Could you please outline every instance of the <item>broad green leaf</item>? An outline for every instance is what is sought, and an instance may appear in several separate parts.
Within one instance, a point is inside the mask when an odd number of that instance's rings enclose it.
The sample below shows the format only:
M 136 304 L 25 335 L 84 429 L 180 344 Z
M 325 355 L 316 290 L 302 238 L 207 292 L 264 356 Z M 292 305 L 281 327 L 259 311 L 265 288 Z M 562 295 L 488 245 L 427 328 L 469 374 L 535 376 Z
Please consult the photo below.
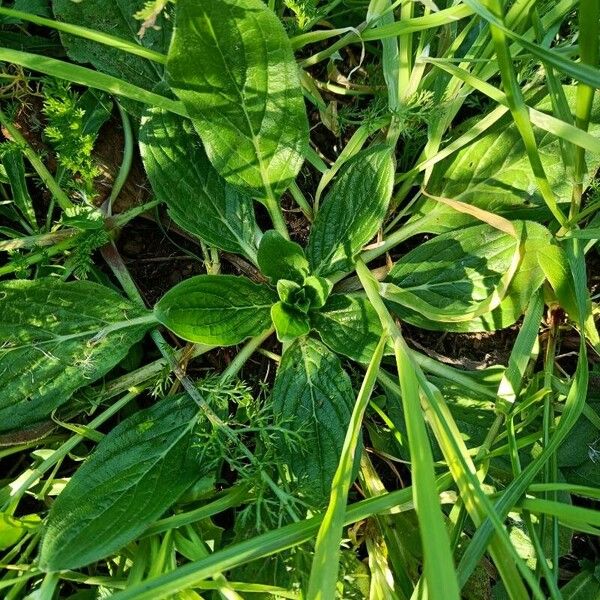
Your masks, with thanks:
M 309 271 L 308 262 L 301 247 L 294 242 L 285 239 L 281 234 L 274 230 L 268 230 L 261 238 L 258 251 L 258 264 L 262 273 L 275 282 L 279 280 L 290 280 L 302 285 Z
M 280 342 L 288 342 L 305 335 L 309 333 L 310 329 L 310 324 L 309 317 L 300 311 L 281 302 L 278 302 L 271 307 L 271 318 L 276 330 L 277 336 Z
M 89 28 L 141 44 L 150 49 L 164 52 L 168 46 L 172 30 L 171 21 L 159 15 L 156 29 L 149 29 L 141 39 L 137 35 L 141 25 L 133 16 L 145 3 L 141 0 L 85 0 L 81 2 L 70 0 L 53 0 L 52 5 L 57 20 L 79 25 L 84 25 Z M 70 58 L 80 63 L 91 63 L 97 70 L 120 78 L 135 85 L 151 90 L 164 78 L 164 66 L 109 46 L 88 40 L 84 38 L 61 33 L 61 39 Z
M 199 408 L 188 395 L 176 397 L 167 397 L 150 408 L 136 413 L 115 427 L 99 444 L 95 451 L 78 470 L 52 505 L 41 549 L 40 567 L 46 571 L 53 571 L 78 568 L 110 555 L 139 536 L 151 523 L 162 515 L 190 485 L 200 478 L 202 469 L 193 432 Z
M 311 312 L 311 322 L 313 327 L 318 333 L 324 343 L 337 354 L 341 354 L 360 363 L 369 363 L 382 332 L 381 324 L 375 310 L 365 297 L 361 295 L 334 294 L 330 296 L 324 307 L 320 310 Z
M 32 281 L 22 280 L 0 282 L 0 385 L 2 392 L 0 399 L 0 431 L 6 431 L 41 421 L 55 409 L 67 401 L 76 390 L 93 382 L 103 376 L 126 356 L 131 346 L 138 342 L 154 321 L 152 314 L 132 304 L 110 289 L 94 283 L 80 281 L 65 283 L 56 279 L 43 278 Z
M 342 368 L 339 359 L 322 344 L 312 338 L 299 338 L 284 352 L 273 389 L 273 410 L 278 420 L 287 428 L 299 434 L 303 442 L 301 447 L 281 444 L 281 451 L 311 502 L 318 506 L 324 504 L 328 499 L 332 482 L 341 454 L 345 433 L 349 425 L 354 398 L 354 394 L 349 377 Z
M 227 346 L 236 345 L 248 337 L 259 335 L 268 329 L 271 324 L 270 309 L 277 300 L 275 292 L 266 286 L 254 283 L 246 278 L 227 275 L 200 275 L 186 280 L 169 290 L 156 305 L 154 310 L 157 320 L 183 339 L 197 343 Z
M 386 146 L 375 146 L 359 153 L 345 165 L 326 197 L 313 224 L 307 248 L 307 256 L 313 273 L 323 276 L 352 269 L 354 258 L 375 235 L 383 222 L 391 196 L 393 187 L 395 163 L 392 149 Z
M 208 244 L 230 252 L 243 254 L 256 263 L 256 236 L 258 229 L 255 218 L 252 199 L 223 180 L 210 164 L 200 141 L 189 120 L 160 109 L 154 108 L 146 110 L 139 133 L 140 149 L 146 172 L 157 198 L 167 204 L 169 215 L 180 227 L 204 240 Z
M 261 200 L 277 199 L 295 178 L 302 165 L 304 151 L 308 144 L 308 123 L 296 65 L 289 40 L 279 19 L 261 0 L 221 0 L 217 2 L 190 0 L 177 0 L 175 35 L 169 53 L 167 68 L 168 80 L 173 90 L 186 106 L 193 123 L 204 143 L 207 154 L 214 167 L 227 181 L 248 191 Z
M 544 280 L 544 274 L 538 262 L 538 253 L 550 244 L 551 235 L 542 225 L 529 221 L 513 223 L 522 239 L 520 254 L 521 260 L 501 303 L 497 308 L 468 321 L 454 321 L 452 317 L 462 311 L 466 314 L 488 298 L 502 281 L 513 260 L 515 253 L 516 242 L 514 238 L 485 224 L 465 228 L 459 231 L 442 234 L 426 242 L 404 256 L 397 262 L 386 280 L 410 293 L 409 302 L 415 296 L 427 309 L 427 317 L 413 309 L 422 305 L 410 302 L 412 307 L 401 306 L 397 301 L 403 297 L 393 288 L 389 288 L 389 299 L 393 304 L 395 312 L 410 323 L 429 329 L 452 331 L 485 331 L 508 327 L 518 319 L 527 307 L 531 295 L 540 287 Z M 440 314 L 434 321 L 431 314 L 437 310 Z M 383 284 L 384 297 L 388 296 L 388 289 Z M 452 318 L 444 318 L 448 313 Z
M 545 211 L 544 202 L 538 190 L 522 140 L 515 125 L 502 119 L 485 134 L 447 159 L 437 164 L 427 185 L 427 190 L 430 194 L 464 202 L 512 219 L 538 219 Z M 560 143 L 556 136 L 535 128 L 537 147 L 549 182 L 560 203 L 567 203 L 571 201 L 572 181 L 563 164 Z M 473 218 L 432 199 L 427 199 L 418 205 L 414 219 L 424 217 L 422 232 L 439 233 L 455 229 L 474 222 Z M 595 135 L 600 131 L 600 102 L 596 102 L 589 131 Z M 588 172 L 593 175 L 600 165 L 600 156 L 587 152 Z M 564 86 L 565 92 L 571 106 L 575 103 L 575 86 Z M 547 113 L 551 108 L 549 99 L 546 98 L 535 107 Z

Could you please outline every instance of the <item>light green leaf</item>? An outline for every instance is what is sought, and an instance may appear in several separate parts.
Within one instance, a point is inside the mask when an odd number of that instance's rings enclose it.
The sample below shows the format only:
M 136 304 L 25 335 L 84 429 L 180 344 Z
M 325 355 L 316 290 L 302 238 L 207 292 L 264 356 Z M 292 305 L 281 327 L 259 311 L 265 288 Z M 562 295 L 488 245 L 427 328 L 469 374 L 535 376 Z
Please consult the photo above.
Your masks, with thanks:
M 157 320 L 183 339 L 197 343 L 226 346 L 236 345 L 248 337 L 260 335 L 271 326 L 270 308 L 278 300 L 275 292 L 266 286 L 257 284 L 245 278 L 227 275 L 200 275 L 186 280 L 169 290 L 156 305 L 154 310 Z
M 214 167 L 227 181 L 248 191 L 261 200 L 272 200 L 279 197 L 295 178 L 302 165 L 304 151 L 308 143 L 308 121 L 299 82 L 298 71 L 289 40 L 279 19 L 261 0 L 221 0 L 217 2 L 198 2 L 194 0 L 178 0 L 175 35 L 169 53 L 167 68 L 169 82 L 174 92 L 184 103 L 204 143 L 207 154 Z
M 313 223 L 307 248 L 307 256 L 313 272 L 324 277 L 337 272 L 351 270 L 355 256 L 376 234 L 384 219 L 392 193 L 395 164 L 392 149 L 386 146 L 375 146 L 359 153 L 345 165 L 326 197 Z
M 486 331 L 508 327 L 518 319 L 526 308 L 532 294 L 540 287 L 544 280 L 544 274 L 538 263 L 538 252 L 550 244 L 551 235 L 542 225 L 528 221 L 513 223 L 522 239 L 520 254 L 521 260 L 501 303 L 493 310 L 467 321 L 456 321 L 453 316 L 462 312 L 466 314 L 477 309 L 478 303 L 485 303 L 503 281 L 503 277 L 511 265 L 515 254 L 516 242 L 514 238 L 486 224 L 468 227 L 456 232 L 445 233 L 423 244 L 401 258 L 389 274 L 387 280 L 402 290 L 407 290 L 407 304 L 413 305 L 409 307 L 397 303 L 404 298 L 393 287 L 388 289 L 383 285 L 384 296 L 393 302 L 395 312 L 410 323 L 429 329 L 453 331 Z M 427 316 L 415 311 L 426 305 Z M 421 303 L 411 302 L 416 297 Z
M 325 344 L 337 354 L 341 354 L 360 363 L 367 364 L 370 360 L 383 331 L 375 310 L 365 297 L 361 295 L 334 294 L 330 296 L 324 307 L 320 310 L 311 312 L 311 322 Z
M 148 30 L 140 41 L 137 34 L 141 24 L 132 17 L 143 4 L 140 0 L 87 0 L 80 2 L 69 0 L 53 0 L 52 4 L 55 16 L 60 21 L 81 25 L 128 40 L 133 41 L 155 51 L 166 51 L 170 40 L 172 28 L 171 21 L 160 16 L 157 23 L 160 28 Z M 120 78 L 135 85 L 151 90 L 163 79 L 164 71 L 163 66 L 103 44 L 96 43 L 84 38 L 61 33 L 61 39 L 70 58 L 80 63 L 91 63 L 97 70 Z
M 157 198 L 167 204 L 170 216 L 180 227 L 204 240 L 208 244 L 229 252 L 243 254 L 256 264 L 256 236 L 258 228 L 255 218 L 252 199 L 223 180 L 208 161 L 200 140 L 189 121 L 161 109 L 151 108 L 145 113 L 139 133 L 140 149 L 145 169 Z
M 307 337 L 298 339 L 284 352 L 273 389 L 273 410 L 278 420 L 287 428 L 301 435 L 302 447 L 281 445 L 281 451 L 311 502 L 319 507 L 328 500 L 331 485 L 341 454 L 345 433 L 349 425 L 354 398 L 354 394 L 349 377 L 342 368 L 339 359 L 318 341 Z
M 184 491 L 202 475 L 193 433 L 199 407 L 186 395 L 177 397 L 168 397 L 146 410 L 140 411 L 119 424 L 101 441 L 93 454 L 76 472 L 54 503 L 48 517 L 48 522 L 41 549 L 40 566 L 43 570 L 50 571 L 79 568 L 109 555 L 135 539 L 170 507 Z
M 325 304 L 334 285 L 328 280 L 324 278 L 312 275 L 306 278 L 304 283 L 306 295 L 309 300 L 310 307 L 314 309 L 321 309 Z
M 278 302 L 271 307 L 271 318 L 276 329 L 277 337 L 280 342 L 288 342 L 305 335 L 309 333 L 310 329 L 310 322 L 308 316 L 300 311 L 281 302 Z
M 154 321 L 152 314 L 122 298 L 119 294 L 98 284 L 82 281 L 65 283 L 56 279 L 43 278 L 32 281 L 22 280 L 0 282 L 0 385 L 2 392 L 0 399 L 0 431 L 7 431 L 40 421 L 68 400 L 76 390 L 99 379 L 123 359 L 132 345 L 138 342 Z
M 302 284 L 309 271 L 308 262 L 301 247 L 297 244 L 284 238 L 281 234 L 274 230 L 268 230 L 262 237 L 259 245 L 258 256 L 258 265 L 263 274 L 270 278 L 274 282 L 281 280 L 289 280 L 297 283 Z

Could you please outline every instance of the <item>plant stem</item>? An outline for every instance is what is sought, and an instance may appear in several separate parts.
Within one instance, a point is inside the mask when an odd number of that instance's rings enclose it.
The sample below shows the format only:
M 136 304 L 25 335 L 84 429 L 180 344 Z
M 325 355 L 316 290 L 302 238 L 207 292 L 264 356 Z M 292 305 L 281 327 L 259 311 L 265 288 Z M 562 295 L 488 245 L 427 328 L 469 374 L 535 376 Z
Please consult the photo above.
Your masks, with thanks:
M 280 204 L 271 192 L 265 200 L 264 204 L 268 211 L 272 221 L 275 230 L 277 230 L 284 238 L 288 240 L 290 239 L 287 227 Z
M 13 141 L 18 144 L 40 178 L 56 200 L 62 209 L 72 208 L 74 205 L 57 183 L 35 151 L 31 147 L 25 138 L 2 110 L 0 110 L 0 124 L 5 127 Z

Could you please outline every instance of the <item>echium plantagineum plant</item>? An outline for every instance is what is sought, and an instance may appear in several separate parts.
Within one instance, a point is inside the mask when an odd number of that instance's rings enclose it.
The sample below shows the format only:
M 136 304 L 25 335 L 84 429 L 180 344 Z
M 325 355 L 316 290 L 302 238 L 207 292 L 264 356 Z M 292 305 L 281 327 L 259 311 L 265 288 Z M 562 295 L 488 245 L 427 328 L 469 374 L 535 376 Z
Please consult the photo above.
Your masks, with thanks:
M 504 13 L 499 0 L 419 5 L 370 0 L 362 25 L 299 33 L 291 41 L 274 7 L 291 9 L 301 27 L 311 28 L 332 12 L 338 2 L 265 2 L 258 0 L 160 0 L 144 4 L 120 0 L 52 0 L 56 21 L 0 7 L 1 15 L 59 29 L 68 56 L 97 70 L 17 50 L 0 49 L 1 59 L 116 94 L 124 124 L 135 118 L 139 128 L 124 127 L 130 152 L 135 136 L 156 203 L 165 204 L 172 222 L 206 247 L 237 255 L 253 277 L 209 273 L 184 280 L 147 308 L 109 236 L 130 217 L 110 217 L 91 207 L 74 206 L 1 110 L 0 118 L 15 142 L 1 152 L 18 219 L 35 233 L 36 217 L 27 194 L 22 148 L 64 212 L 61 223 L 74 231 L 57 250 L 99 247 L 129 300 L 107 285 L 48 277 L 0 282 L 0 434 L 25 431 L 34 436 L 56 412 L 65 421 L 81 412 L 82 393 L 117 367 L 148 332 L 164 358 L 108 384 L 103 400 L 127 393 L 7 489 L 2 516 L 18 542 L 28 524 L 14 516 L 25 493 L 87 436 L 99 444 L 60 492 L 46 516 L 36 568 L 47 574 L 41 590 L 50 598 L 60 575 L 119 553 L 117 580 L 133 559 L 129 587 L 114 594 L 119 599 L 166 597 L 213 579 L 215 593 L 230 593 L 222 573 L 316 538 L 306 596 L 310 600 L 335 598 L 343 525 L 395 510 L 369 522 L 366 535 L 374 597 L 407 599 L 426 590 L 432 600 L 456 600 L 486 551 L 510 598 L 541 597 L 540 577 L 558 599 L 559 516 L 569 528 L 595 532 L 597 513 L 558 502 L 559 474 L 575 486 L 583 483 L 574 472 L 587 457 L 554 458 L 570 431 L 589 433 L 581 423 L 588 373 L 586 343 L 600 353 L 580 240 L 598 235 L 578 229 L 583 191 L 600 163 L 600 115 L 591 86 L 599 81 L 590 42 L 598 32 L 598 10 L 581 1 L 581 15 L 593 15 L 580 34 L 581 65 L 530 40 L 549 37 L 577 3 L 563 2 L 540 16 L 534 2 L 516 2 Z M 337 43 L 297 62 L 293 50 L 340 35 L 348 42 L 379 43 L 388 110 L 359 126 L 330 167 L 311 148 L 305 98 L 324 116 L 326 107 L 309 67 L 336 55 Z M 253 447 L 228 424 L 228 400 L 239 391 L 222 392 L 251 354 L 273 333 L 281 344 L 276 377 L 265 401 L 276 425 L 269 441 L 283 461 L 269 470 L 259 460 L 263 438 Z M 507 368 L 471 374 L 409 349 L 398 320 L 432 331 L 487 332 L 511 326 L 523 319 Z M 282 513 L 275 522 L 301 521 L 252 539 L 211 551 L 199 534 L 217 528 L 184 529 L 249 500 L 263 502 L 263 489 L 275 496 Z M 389 494 L 361 450 L 361 423 L 377 383 L 386 396 L 388 417 L 373 398 L 372 406 L 391 429 L 411 472 L 411 486 Z M 559 381 L 554 368 L 560 322 L 551 325 L 544 372 L 533 373 L 545 304 L 554 312 L 560 304 L 579 333 L 580 355 L 574 376 Z M 195 509 L 158 520 L 186 494 L 202 499 L 204 478 L 213 491 L 221 462 L 228 460 L 234 472 L 256 467 L 258 486 L 241 487 Z M 92 432 L 140 394 L 138 387 L 168 367 L 184 389 L 128 416 L 102 438 Z M 193 352 L 242 345 L 213 392 L 181 367 Z M 552 85 L 520 88 L 508 38 L 542 61 Z M 408 155 L 407 129 L 414 98 L 434 98 L 441 109 L 432 111 L 419 156 Z M 82 128 L 95 121 L 95 136 L 111 111 L 86 94 L 67 96 Z M 291 240 L 280 201 L 290 192 L 311 225 L 305 247 Z M 538 563 L 533 572 L 512 541 L 506 525 L 509 512 L 519 511 Z M 499 105 L 449 133 L 471 87 Z M 171 537 L 191 564 L 150 565 L 146 582 L 135 561 L 151 546 L 164 559 Z M 306 159 L 322 176 L 311 206 L 296 181 Z M 367 265 L 416 235 L 419 243 L 401 256 L 372 271 Z M 125 37 L 133 30 L 124 4 L 143 19 L 143 43 L 115 39 L 113 28 Z M 391 520 L 414 509 L 419 522 L 417 544 L 397 535 L 398 522 L 413 533 L 411 520 Z M 345 503 L 359 467 L 366 500 L 348 508 Z M 430 30 L 440 26 L 460 27 L 454 42 L 434 41 Z M 177 356 L 161 334 L 165 328 L 191 345 Z M 439 493 L 454 488 L 458 498 L 449 514 L 442 509 Z M 357 392 L 344 361 L 367 371 Z M 491 448 L 507 461 L 487 481 Z M 530 457 L 521 451 L 517 434 L 540 443 Z M 562 87 L 553 70 L 560 69 L 582 83 Z M 262 229 L 254 211 L 260 202 L 272 223 Z M 219 457 L 220 436 L 240 454 Z M 398 215 L 394 213 L 420 182 L 423 189 Z M 292 500 L 280 483 L 293 481 L 300 496 Z M 145 538 L 168 531 L 159 548 Z M 600 498 L 598 490 L 588 485 L 581 495 Z M 503 92 L 486 83 L 492 76 L 502 81 Z M 72 25 L 95 22 L 98 33 Z M 90 120 L 79 104 L 96 106 Z M 531 515 L 539 517 L 541 542 Z M 593 409 L 586 416 L 598 426 Z M 17 270 L 9 263 L 0 274 Z M 543 472 L 542 488 L 533 482 Z

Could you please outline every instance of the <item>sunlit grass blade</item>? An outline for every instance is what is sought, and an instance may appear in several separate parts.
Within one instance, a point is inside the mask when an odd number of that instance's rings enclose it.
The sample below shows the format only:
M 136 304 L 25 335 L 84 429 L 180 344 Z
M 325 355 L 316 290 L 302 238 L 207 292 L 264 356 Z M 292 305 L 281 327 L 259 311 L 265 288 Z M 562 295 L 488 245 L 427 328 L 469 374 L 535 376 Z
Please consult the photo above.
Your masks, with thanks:
M 359 441 L 363 417 L 377 379 L 377 375 L 387 341 L 387 335 L 383 335 L 377 346 L 369 365 L 355 404 L 337 469 L 332 483 L 330 500 L 318 533 L 307 594 L 307 600 L 326 600 L 335 596 L 339 564 L 339 553 L 348 493 L 351 485 L 356 453 Z
M 496 57 L 505 90 L 506 97 L 514 122 L 518 129 L 526 149 L 529 160 L 542 197 L 554 216 L 561 225 L 565 223 L 566 217 L 558 206 L 556 197 L 548 181 L 537 146 L 533 129 L 529 118 L 529 114 L 515 73 L 511 55 L 504 29 L 498 27 L 494 24 L 489 24 L 496 51 Z M 501 20 L 503 12 L 502 5 L 499 0 L 487 0 L 498 20 Z
M 600 153 L 600 140 L 596 137 L 571 124 L 529 106 L 525 105 L 531 123 L 537 127 L 577 146 L 596 153 Z M 483 93 L 500 104 L 508 108 L 509 104 L 507 97 L 503 92 L 492 85 L 478 78 L 467 71 L 442 60 L 436 59 L 423 59 L 437 66 L 443 70 L 456 76 L 475 89 Z
M 593 67 L 597 67 L 599 58 L 599 48 L 598 39 L 600 31 L 600 4 L 595 0 L 581 0 L 579 10 L 579 44 L 581 63 Z M 577 127 L 585 131 L 588 127 L 591 114 L 595 90 L 595 87 L 580 81 L 577 91 L 575 115 Z M 575 156 L 575 180 L 571 205 L 570 218 L 573 219 L 578 213 L 581 206 L 583 190 L 583 179 L 586 171 L 585 158 L 585 149 L 577 148 Z
M 145 47 L 140 44 L 136 44 L 127 40 L 89 28 L 42 17 L 34 14 L 8 8 L 0 7 L 0 15 L 25 21 L 38 25 L 54 29 L 58 31 L 100 43 L 113 48 L 162 64 L 166 64 L 167 56 Z
M 449 538 L 435 485 L 433 458 L 423 416 L 419 394 L 419 384 L 412 362 L 398 333 L 396 326 L 392 318 L 379 295 L 378 284 L 364 263 L 358 260 L 356 270 L 369 299 L 377 312 L 383 327 L 392 338 L 394 343 L 394 351 L 402 395 L 410 455 L 415 507 L 420 525 L 420 531 L 424 557 L 424 574 L 429 596 L 434 600 L 450 600 L 459 598 L 460 594 L 456 578 Z
M 114 595 L 114 600 L 156 600 L 193 586 L 197 582 L 229 569 L 263 558 L 301 544 L 316 536 L 323 516 L 317 516 L 301 522 L 294 523 L 238 543 L 232 544 L 203 559 L 182 566 L 173 571 L 131 587 Z M 389 510 L 410 510 L 414 508 L 412 500 L 413 490 L 409 487 L 404 489 L 368 499 L 347 507 L 344 526 Z M 451 477 L 443 476 L 436 481 L 437 489 L 436 495 L 451 484 Z
M 0 62 L 8 62 L 54 77 L 92 88 L 97 89 L 129 99 L 158 107 L 187 118 L 187 113 L 181 102 L 173 100 L 126 82 L 121 79 L 80 66 L 56 59 L 39 55 L 6 48 L 0 48 Z
M 585 340 L 580 341 L 577 368 L 569 389 L 560 421 L 547 445 L 537 457 L 523 469 L 522 473 L 509 484 L 496 504 L 495 509 L 500 518 L 504 518 L 523 495 L 547 462 L 552 459 L 557 449 L 574 426 L 582 413 L 586 402 L 589 376 L 589 369 L 587 359 L 587 350 Z M 487 520 L 479 527 L 458 566 L 458 572 L 461 582 L 465 582 L 477 565 L 493 532 L 493 526 L 490 520 Z M 573 251 L 569 254 L 575 283 L 575 291 L 581 315 L 587 318 L 586 303 L 587 289 L 584 258 L 576 240 L 573 240 Z M 583 327 L 585 323 L 580 320 L 579 326 Z

